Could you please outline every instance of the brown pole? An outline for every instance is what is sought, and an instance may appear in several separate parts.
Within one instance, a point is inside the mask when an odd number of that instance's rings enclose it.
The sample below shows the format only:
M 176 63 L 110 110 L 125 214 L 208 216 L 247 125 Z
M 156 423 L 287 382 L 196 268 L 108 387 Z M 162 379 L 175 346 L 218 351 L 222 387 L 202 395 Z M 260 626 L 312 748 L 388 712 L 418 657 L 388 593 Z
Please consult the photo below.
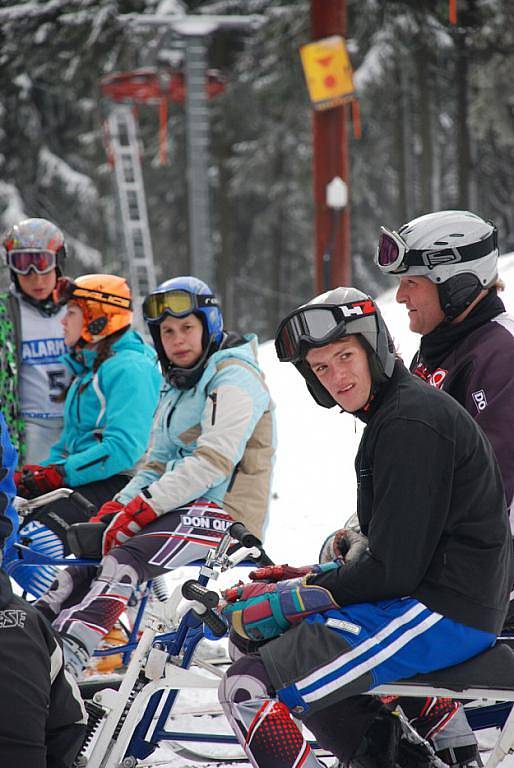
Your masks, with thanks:
M 315 227 L 315 280 L 317 293 L 339 285 L 350 285 L 351 277 L 350 242 L 350 218 L 348 205 L 343 211 L 329 209 L 326 203 L 326 186 L 336 175 L 344 180 L 349 188 L 349 172 L 346 117 L 348 104 L 323 111 L 313 111 L 313 184 Z M 346 0 L 311 0 L 311 24 L 313 41 L 336 34 L 346 37 Z

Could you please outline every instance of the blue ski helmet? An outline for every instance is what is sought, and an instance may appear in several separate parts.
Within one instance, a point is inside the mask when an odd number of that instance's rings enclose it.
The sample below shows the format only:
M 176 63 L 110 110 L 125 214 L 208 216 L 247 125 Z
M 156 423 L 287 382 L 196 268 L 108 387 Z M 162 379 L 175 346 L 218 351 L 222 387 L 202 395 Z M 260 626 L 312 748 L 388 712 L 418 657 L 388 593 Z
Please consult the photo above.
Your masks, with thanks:
M 163 370 L 173 385 L 181 389 L 186 389 L 195 385 L 202 374 L 206 361 L 210 354 L 218 348 L 223 338 L 223 320 L 221 310 L 217 299 L 207 284 L 199 279 L 191 276 L 171 278 L 157 286 L 143 301 L 143 315 L 147 324 L 159 357 Z M 164 351 L 161 340 L 159 327 L 166 316 L 185 317 L 192 313 L 201 320 L 203 327 L 202 356 L 192 368 L 182 369 L 171 364 Z

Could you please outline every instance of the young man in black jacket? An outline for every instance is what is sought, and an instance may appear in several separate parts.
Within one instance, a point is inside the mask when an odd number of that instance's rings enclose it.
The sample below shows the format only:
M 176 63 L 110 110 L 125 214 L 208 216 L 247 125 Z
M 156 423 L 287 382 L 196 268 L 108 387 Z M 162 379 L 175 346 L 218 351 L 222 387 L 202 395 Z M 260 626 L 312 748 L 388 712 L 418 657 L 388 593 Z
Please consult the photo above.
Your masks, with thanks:
M 10 768 L 71 768 L 81 746 L 85 733 L 85 713 L 76 683 L 64 670 L 62 650 L 48 622 L 34 607 L 13 594 L 9 578 L 1 568 L 3 547 L 12 530 L 12 524 L 7 514 L 15 493 L 13 471 L 16 464 L 16 452 L 10 442 L 4 420 L 0 415 L 0 767 Z
M 457 664 L 491 647 L 504 620 L 510 588 L 511 550 L 508 519 L 501 477 L 491 447 L 471 417 L 452 398 L 412 377 L 396 357 L 389 334 L 373 300 L 355 289 L 338 288 L 293 311 L 281 324 L 275 343 L 280 361 L 292 362 L 303 376 L 314 399 L 325 408 L 337 405 L 366 422 L 356 462 L 358 518 L 362 532 L 368 539 L 368 547 L 358 559 L 318 569 L 299 579 L 240 586 L 228 596 L 224 613 L 230 619 L 237 646 L 257 640 L 256 654 L 244 655 L 231 666 L 220 687 L 220 701 L 254 767 L 279 768 L 296 765 L 315 766 L 319 764 L 290 717 L 290 712 L 302 719 L 324 747 L 352 766 L 396 766 L 398 744 L 396 720 L 369 698 L 361 705 L 366 718 L 372 705 L 378 717 L 362 739 L 360 712 L 361 693 L 377 685 Z

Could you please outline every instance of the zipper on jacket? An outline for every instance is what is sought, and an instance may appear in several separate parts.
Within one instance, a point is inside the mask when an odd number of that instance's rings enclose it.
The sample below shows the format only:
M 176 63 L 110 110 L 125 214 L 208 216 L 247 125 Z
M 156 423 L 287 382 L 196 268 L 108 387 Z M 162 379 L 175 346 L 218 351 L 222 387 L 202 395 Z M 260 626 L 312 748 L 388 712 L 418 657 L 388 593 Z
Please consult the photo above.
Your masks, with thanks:
M 181 398 L 183 393 L 181 392 L 172 406 L 166 418 L 166 428 L 169 429 L 170 427 L 172 417 Z
M 211 425 L 214 426 L 216 417 L 217 399 L 217 392 L 213 392 L 213 393 L 208 395 L 210 399 L 211 399 L 213 404 L 211 421 Z

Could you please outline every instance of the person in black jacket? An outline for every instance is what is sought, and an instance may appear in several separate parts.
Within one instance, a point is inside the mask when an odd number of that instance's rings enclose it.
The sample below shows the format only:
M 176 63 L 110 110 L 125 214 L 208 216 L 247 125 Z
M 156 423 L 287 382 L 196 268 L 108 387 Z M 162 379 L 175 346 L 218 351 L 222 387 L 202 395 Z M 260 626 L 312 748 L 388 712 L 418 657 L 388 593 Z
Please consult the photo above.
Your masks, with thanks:
M 491 443 L 501 472 L 514 533 L 514 318 L 506 312 L 498 293 L 504 286 L 498 276 L 498 246 L 496 229 L 492 223 L 469 211 L 446 210 L 423 215 L 400 227 L 398 232 L 382 228 L 375 259 L 380 271 L 398 277 L 397 301 L 407 307 L 410 330 L 421 335 L 420 347 L 410 365 L 411 372 L 433 386 L 443 390 L 456 399 L 471 415 L 483 430 Z M 444 755 L 453 754 L 455 764 L 462 763 L 472 749 L 478 754 L 476 740 L 461 712 L 448 719 L 448 707 L 454 703 L 402 699 L 402 706 L 424 736 L 434 732 L 433 743 Z M 511 600 L 504 630 L 514 630 L 514 601 Z
M 511 511 L 511 527 L 514 532 L 514 352 L 514 318 L 507 311 L 497 292 L 504 286 L 498 278 L 498 248 L 496 230 L 493 224 L 470 212 L 449 210 L 431 213 L 417 218 L 404 225 L 396 232 L 382 229 L 375 260 L 380 270 L 399 278 L 396 301 L 405 305 L 408 312 L 410 330 L 421 335 L 420 347 L 410 365 L 411 372 L 454 397 L 473 417 L 485 432 L 493 447 L 502 474 L 508 507 Z
M 8 516 L 15 492 L 13 473 L 16 462 L 16 452 L 10 442 L 4 419 L 0 418 L 0 640 L 0 765 L 4 768 L 71 768 L 85 737 L 85 713 L 76 683 L 64 669 L 62 649 L 49 623 L 33 606 L 13 594 L 9 577 L 1 567 L 3 547 L 12 530 L 12 523 Z
M 490 444 L 468 413 L 449 396 L 411 376 L 395 355 L 392 341 L 373 299 L 352 288 L 338 288 L 293 311 L 280 325 L 275 344 L 280 361 L 292 362 L 303 376 L 314 399 L 324 407 L 340 406 L 366 423 L 356 460 L 358 519 L 368 545 L 359 558 L 315 568 L 305 576 L 287 581 L 241 585 L 227 593 L 224 613 L 231 622 L 233 639 L 239 651 L 255 651 L 241 656 L 227 671 L 220 688 L 220 702 L 252 764 L 268 768 L 319 764 L 289 715 L 300 717 L 323 745 L 341 760 L 354 766 L 396 766 L 400 746 L 397 721 L 377 700 L 357 696 L 375 686 L 460 663 L 492 646 L 505 617 L 510 589 L 511 553 L 509 526 L 502 481 Z M 376 717 L 362 738 L 361 705 L 365 721 L 371 706 Z

